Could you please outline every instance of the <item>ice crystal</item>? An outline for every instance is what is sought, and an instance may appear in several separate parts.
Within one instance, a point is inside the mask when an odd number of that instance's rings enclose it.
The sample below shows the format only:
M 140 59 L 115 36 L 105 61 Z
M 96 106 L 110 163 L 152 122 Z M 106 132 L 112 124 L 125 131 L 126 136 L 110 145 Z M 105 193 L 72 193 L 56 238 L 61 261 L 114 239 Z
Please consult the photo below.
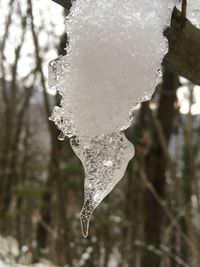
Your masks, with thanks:
M 62 132 L 60 139 L 67 135 L 71 140 L 72 147 L 77 155 L 81 160 L 85 170 L 85 187 L 84 204 L 81 214 L 81 218 L 83 234 L 87 237 L 89 220 L 93 211 L 122 177 L 129 161 L 134 155 L 134 147 L 124 136 L 123 131 L 129 127 L 137 104 L 151 98 L 158 80 L 160 65 L 167 50 L 167 43 L 163 36 L 163 30 L 170 22 L 171 13 L 176 1 L 171 0 L 76 0 L 66 21 L 66 30 L 69 37 L 69 44 L 67 48 L 67 55 L 56 59 L 49 64 L 49 80 L 50 86 L 56 89 L 62 97 L 60 107 L 55 107 L 51 118 Z

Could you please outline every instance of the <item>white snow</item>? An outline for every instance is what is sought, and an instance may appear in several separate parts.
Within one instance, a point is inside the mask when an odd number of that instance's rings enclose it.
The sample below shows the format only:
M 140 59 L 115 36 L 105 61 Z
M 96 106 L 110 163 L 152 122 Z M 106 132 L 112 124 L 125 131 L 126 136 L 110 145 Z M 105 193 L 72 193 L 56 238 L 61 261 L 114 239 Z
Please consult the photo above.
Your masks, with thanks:
M 85 198 L 81 216 L 83 235 L 87 235 L 89 219 L 94 210 L 102 200 L 113 188 L 122 177 L 129 161 L 134 155 L 134 147 L 124 136 L 123 131 L 129 127 L 137 104 L 150 99 L 158 82 L 160 65 L 167 50 L 167 42 L 163 36 L 163 29 L 169 24 L 172 10 L 177 1 L 175 0 L 91 0 L 76 0 L 66 21 L 66 30 L 69 37 L 69 43 L 66 56 L 60 57 L 49 64 L 49 86 L 56 89 L 62 96 L 61 107 L 55 107 L 51 118 L 66 137 L 71 138 L 71 146 L 82 162 L 85 170 Z

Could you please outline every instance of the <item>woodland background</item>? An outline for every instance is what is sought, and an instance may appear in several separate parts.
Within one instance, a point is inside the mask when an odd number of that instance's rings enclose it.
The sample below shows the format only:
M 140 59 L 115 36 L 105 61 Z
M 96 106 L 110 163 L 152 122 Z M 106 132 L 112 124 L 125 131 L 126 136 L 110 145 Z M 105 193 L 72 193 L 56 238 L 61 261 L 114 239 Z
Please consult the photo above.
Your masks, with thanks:
M 192 39 L 191 46 L 181 40 L 181 44 L 196 58 L 192 61 L 186 60 L 187 55 L 180 57 L 189 63 L 188 69 L 182 62 L 175 64 L 176 54 L 184 50 L 170 48 L 172 55 L 164 60 L 162 81 L 158 87 L 152 101 L 143 103 L 135 114 L 135 122 L 126 134 L 136 149 L 136 155 L 129 165 L 123 179 L 97 209 L 92 219 L 89 237 L 85 240 L 80 233 L 79 213 L 83 202 L 84 173 L 80 162 L 71 149 L 67 139 L 62 142 L 58 140 L 59 133 L 53 123 L 48 120 L 51 114 L 53 105 L 58 102 L 60 97 L 47 88 L 47 63 L 58 55 L 64 54 L 67 37 L 64 32 L 64 18 L 70 7 L 70 2 L 65 2 L 66 10 L 52 1 L 24 0 L 7 0 L 0 3 L 1 14 L 0 53 L 0 188 L 0 261 L 8 266 L 26 266 L 47 260 L 46 266 L 93 267 L 171 267 L 185 266 L 200 267 L 200 114 L 198 95 L 200 91 L 200 76 L 199 72 L 200 56 L 196 51 L 200 50 L 200 30 L 196 29 L 191 33 Z M 175 12 L 174 16 L 180 32 L 188 29 L 185 17 L 185 1 L 183 1 L 182 13 Z M 179 76 L 190 78 L 191 82 Z

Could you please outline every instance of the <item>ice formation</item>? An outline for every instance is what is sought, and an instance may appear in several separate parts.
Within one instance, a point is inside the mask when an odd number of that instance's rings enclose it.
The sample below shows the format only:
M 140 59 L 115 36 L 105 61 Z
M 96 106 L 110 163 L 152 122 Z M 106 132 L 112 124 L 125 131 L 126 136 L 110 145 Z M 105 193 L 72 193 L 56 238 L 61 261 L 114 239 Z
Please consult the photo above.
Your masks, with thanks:
M 69 39 L 66 56 L 60 57 L 49 63 L 49 80 L 50 86 L 56 89 L 62 97 L 60 107 L 55 107 L 51 118 L 62 132 L 62 136 L 70 137 L 72 147 L 77 155 L 81 160 L 85 170 L 84 204 L 81 213 L 81 219 L 83 235 L 87 236 L 90 217 L 94 210 L 122 177 L 129 161 L 134 156 L 134 147 L 126 138 L 123 131 L 129 127 L 137 104 L 151 98 L 158 81 L 158 71 L 163 58 L 167 50 L 167 43 L 163 36 L 163 29 L 169 24 L 172 11 L 177 0 L 76 0 L 66 21 L 66 29 Z

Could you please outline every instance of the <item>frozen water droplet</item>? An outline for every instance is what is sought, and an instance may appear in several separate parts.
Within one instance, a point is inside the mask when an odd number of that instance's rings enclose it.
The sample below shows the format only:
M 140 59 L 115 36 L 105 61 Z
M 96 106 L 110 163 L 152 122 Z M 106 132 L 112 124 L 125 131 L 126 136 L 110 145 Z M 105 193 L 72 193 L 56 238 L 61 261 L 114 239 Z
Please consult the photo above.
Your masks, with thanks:
M 61 132 L 58 137 L 58 138 L 60 141 L 64 141 L 65 137 L 65 134 L 62 132 Z
M 85 217 L 81 217 L 81 225 L 82 233 L 83 237 L 87 238 L 88 234 L 89 228 L 90 217 L 89 217 L 83 216 Z
M 157 72 L 158 77 L 161 78 L 162 76 L 162 70 L 160 69 L 158 69 Z
M 81 212 L 80 219 L 81 223 L 82 235 L 86 238 L 88 236 L 89 226 L 90 221 L 93 210 L 91 209 L 91 205 L 89 201 L 87 200 L 84 204 L 84 205 Z

